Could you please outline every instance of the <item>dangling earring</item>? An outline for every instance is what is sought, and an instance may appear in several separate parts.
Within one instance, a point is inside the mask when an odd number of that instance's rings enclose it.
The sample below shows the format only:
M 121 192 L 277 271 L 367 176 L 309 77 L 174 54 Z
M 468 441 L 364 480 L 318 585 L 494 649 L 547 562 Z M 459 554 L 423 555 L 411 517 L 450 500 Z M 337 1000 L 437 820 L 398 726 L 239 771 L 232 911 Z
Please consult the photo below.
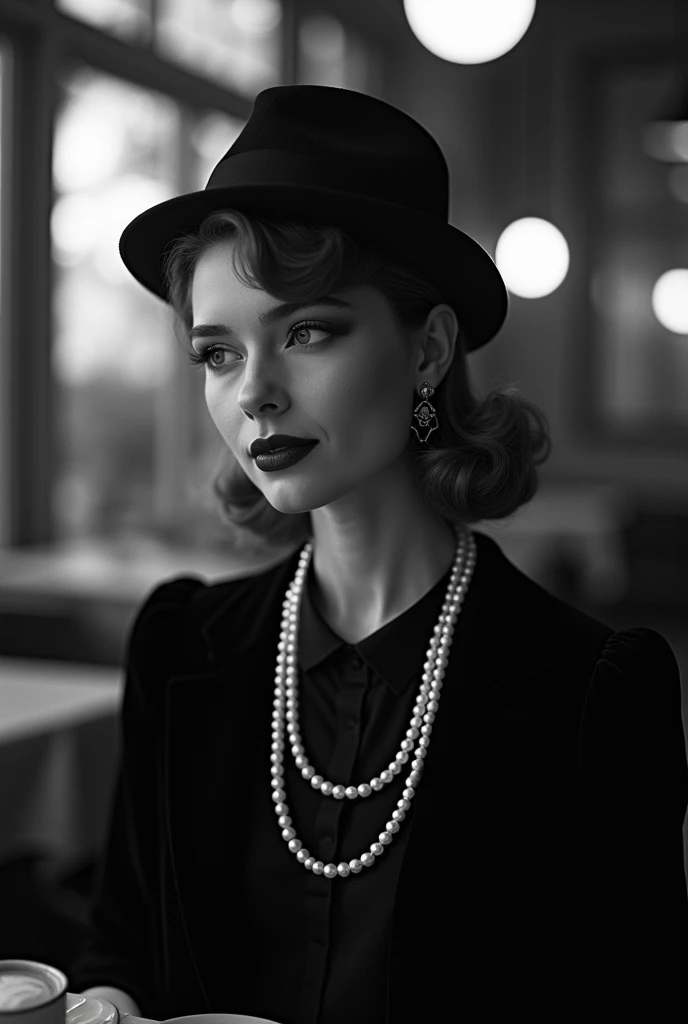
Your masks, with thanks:
M 436 410 L 428 400 L 434 393 L 434 390 L 426 380 L 422 385 L 420 391 L 423 400 L 419 404 L 414 411 L 414 415 L 422 428 L 428 427 L 430 421 L 434 418 L 435 424 L 430 427 L 425 437 L 421 438 L 414 424 L 411 425 L 411 429 L 414 430 L 419 441 L 426 443 L 431 432 L 439 427 Z

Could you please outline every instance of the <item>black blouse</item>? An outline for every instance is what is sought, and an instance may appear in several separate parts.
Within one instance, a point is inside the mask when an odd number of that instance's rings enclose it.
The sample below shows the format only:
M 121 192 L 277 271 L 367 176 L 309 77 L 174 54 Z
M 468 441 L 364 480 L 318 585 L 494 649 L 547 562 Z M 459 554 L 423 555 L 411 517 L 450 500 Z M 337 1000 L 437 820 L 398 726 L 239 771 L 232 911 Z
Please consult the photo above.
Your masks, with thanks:
M 413 803 L 399 831 L 373 866 L 343 879 L 315 875 L 297 862 L 294 854 L 286 855 L 271 797 L 269 772 L 262 763 L 252 768 L 253 785 L 244 874 L 240 882 L 252 911 L 251 925 L 264 950 L 254 977 L 245 978 L 246 988 L 227 1001 L 243 1012 L 288 1024 L 380 1024 L 385 1021 L 387 992 L 386 969 L 395 890 L 408 837 Z M 442 607 L 451 570 L 411 608 L 354 646 L 335 635 L 311 600 L 312 562 L 303 592 L 298 642 L 300 719 L 304 748 L 316 772 L 336 784 L 359 786 L 387 769 L 405 737 L 418 693 L 425 655 Z M 354 800 L 325 797 L 304 780 L 294 763 L 287 739 L 284 754 L 286 799 L 296 834 L 314 857 L 325 864 L 347 862 L 371 849 L 402 796 L 414 754 L 385 789 Z

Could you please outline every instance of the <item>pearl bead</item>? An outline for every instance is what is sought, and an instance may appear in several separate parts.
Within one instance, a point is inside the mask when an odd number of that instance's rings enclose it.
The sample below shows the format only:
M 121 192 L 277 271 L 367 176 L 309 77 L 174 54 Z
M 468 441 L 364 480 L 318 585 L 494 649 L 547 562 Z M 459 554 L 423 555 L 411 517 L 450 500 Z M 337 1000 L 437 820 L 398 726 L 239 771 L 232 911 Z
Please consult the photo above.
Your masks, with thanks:
M 359 794 L 358 789 L 354 786 L 348 786 L 345 791 L 346 797 L 353 800 L 357 798 Z
M 310 853 L 306 848 L 302 847 L 298 851 L 296 855 L 299 862 L 303 865 L 310 857 Z
M 288 846 L 290 852 L 295 853 L 299 852 L 302 846 L 302 842 L 299 838 L 294 838 L 289 841 Z
M 353 858 L 349 863 L 349 868 L 352 873 L 357 874 L 361 872 L 363 865 L 361 859 Z
M 382 845 L 387 845 L 392 842 L 393 837 L 388 831 L 384 831 L 379 834 L 379 840 Z
M 292 818 L 288 815 L 280 815 L 278 819 L 278 823 L 282 828 L 286 828 L 292 824 Z
M 308 870 L 312 870 L 315 863 L 315 858 L 309 855 L 304 862 L 304 867 Z
M 334 787 L 332 781 L 324 781 L 320 787 L 320 790 L 323 795 L 328 796 L 332 794 Z
M 384 784 L 380 777 L 375 777 L 371 780 L 370 785 L 373 790 L 378 791 L 382 790 L 384 788 Z
M 332 791 L 332 795 L 335 799 L 340 800 L 344 798 L 346 793 L 346 789 L 343 785 L 339 784 L 340 785 L 335 785 Z
M 312 866 L 313 874 L 318 875 L 322 875 L 324 870 L 324 865 L 322 861 L 315 861 Z
M 375 862 L 375 858 L 373 854 L 369 852 L 365 852 L 361 854 L 360 860 L 364 867 L 371 867 Z
M 281 815 L 288 814 L 289 809 L 287 803 L 281 802 L 276 804 L 274 809 L 276 814 Z
M 325 864 L 323 872 L 325 876 L 329 879 L 336 877 L 338 873 L 337 868 L 334 864 L 330 863 L 326 865 Z
M 311 778 L 311 784 L 314 789 L 319 789 L 323 782 L 324 781 L 323 776 L 315 774 Z
M 301 774 L 304 779 L 309 780 L 312 778 L 315 773 L 315 769 L 310 765 L 301 766 Z M 299 755 L 296 760 L 297 762 L 303 760 L 303 756 Z
M 296 834 L 294 827 L 285 827 L 282 832 L 282 838 L 286 841 L 290 840 L 294 838 Z
M 346 862 L 341 862 L 337 867 L 337 872 L 340 877 L 347 877 L 350 873 L 350 865 Z
M 415 791 L 412 787 L 408 787 L 402 791 L 403 797 L 408 800 L 413 799 L 415 795 Z
M 371 788 L 368 784 L 364 783 L 358 786 L 358 792 L 360 796 L 364 798 L 369 796 L 372 792 Z
M 384 847 L 380 842 L 371 844 L 370 849 L 371 853 L 377 857 L 381 855 L 384 851 Z
M 400 827 L 398 820 L 391 820 L 386 823 L 385 827 L 386 831 L 390 833 L 395 834 L 399 831 Z
M 284 801 L 286 797 L 286 793 L 284 789 L 273 790 L 272 796 L 272 800 L 277 803 Z
M 391 782 L 394 777 L 391 771 L 387 770 L 383 770 L 380 774 L 380 778 L 383 783 L 387 784 Z

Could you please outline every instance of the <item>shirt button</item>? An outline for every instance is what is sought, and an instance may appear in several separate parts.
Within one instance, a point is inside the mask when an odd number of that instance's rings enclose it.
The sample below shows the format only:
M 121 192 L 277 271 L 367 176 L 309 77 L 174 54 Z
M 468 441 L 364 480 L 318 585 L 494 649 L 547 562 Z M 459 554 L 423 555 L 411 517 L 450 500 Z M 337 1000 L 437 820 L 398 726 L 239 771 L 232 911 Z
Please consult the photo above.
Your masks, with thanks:
M 359 670 L 362 668 L 363 664 L 362 658 L 355 652 L 352 652 L 350 655 L 349 661 L 351 668 L 355 670 Z

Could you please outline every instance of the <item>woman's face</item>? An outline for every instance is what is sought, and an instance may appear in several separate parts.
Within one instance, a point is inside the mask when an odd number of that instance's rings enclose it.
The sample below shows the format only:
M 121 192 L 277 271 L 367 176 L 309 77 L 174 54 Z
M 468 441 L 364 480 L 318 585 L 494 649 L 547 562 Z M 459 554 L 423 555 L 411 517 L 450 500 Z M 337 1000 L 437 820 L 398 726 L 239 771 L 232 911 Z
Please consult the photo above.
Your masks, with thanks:
M 205 368 L 205 394 L 208 410 L 224 441 L 254 483 L 277 510 L 291 514 L 323 507 L 372 481 L 402 455 L 408 445 L 415 384 L 412 352 L 405 343 L 382 295 L 368 285 L 338 293 L 340 307 L 321 302 L 266 320 L 266 316 L 282 303 L 264 291 L 248 287 L 236 278 L 231 261 L 233 241 L 223 241 L 206 250 L 197 262 L 192 282 L 193 346 L 198 354 L 212 346 Z M 279 432 L 320 442 L 295 465 L 268 473 L 259 469 L 248 448 L 253 440 Z

